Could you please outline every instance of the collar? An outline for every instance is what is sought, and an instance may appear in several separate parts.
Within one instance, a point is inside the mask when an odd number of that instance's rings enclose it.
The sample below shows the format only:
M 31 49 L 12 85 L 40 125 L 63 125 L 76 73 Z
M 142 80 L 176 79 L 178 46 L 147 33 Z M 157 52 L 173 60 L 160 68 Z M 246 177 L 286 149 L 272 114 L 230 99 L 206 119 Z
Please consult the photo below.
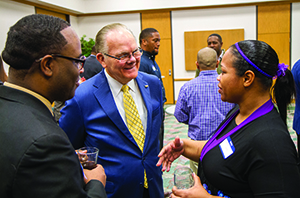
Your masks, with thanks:
M 155 55 L 154 55 L 151 53 L 147 51 L 143 50 L 143 55 L 147 56 L 149 59 L 154 60 L 155 60 Z
M 217 71 L 215 70 L 201 70 L 199 74 L 199 76 L 208 75 L 212 75 L 217 74 Z
M 121 93 L 123 94 L 121 90 L 121 89 L 123 85 L 124 84 L 122 84 L 110 76 L 106 71 L 105 69 L 104 71 L 105 75 L 111 88 L 111 91 L 114 93 L 112 94 L 116 96 Z M 135 92 L 137 91 L 137 89 L 134 79 L 133 79 L 127 83 L 127 84 L 132 91 Z
M 225 49 L 223 49 L 222 48 L 221 53 L 218 59 L 218 60 L 222 60 L 222 56 L 223 57 L 225 53 Z
M 38 99 L 48 108 L 52 115 L 54 115 L 52 110 L 52 106 L 49 100 L 48 100 L 44 97 L 41 95 L 26 88 L 13 84 L 14 83 L 5 82 L 4 85 L 5 86 L 19 90 L 27 93 L 37 98 Z

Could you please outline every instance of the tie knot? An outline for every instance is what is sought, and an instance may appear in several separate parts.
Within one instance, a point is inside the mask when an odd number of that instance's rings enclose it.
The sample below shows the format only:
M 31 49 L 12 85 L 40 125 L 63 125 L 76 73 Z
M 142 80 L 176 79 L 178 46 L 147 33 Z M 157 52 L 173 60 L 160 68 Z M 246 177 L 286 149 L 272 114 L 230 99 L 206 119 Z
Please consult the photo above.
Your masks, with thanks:
M 128 85 L 123 85 L 121 89 L 124 93 L 128 92 L 129 88 Z

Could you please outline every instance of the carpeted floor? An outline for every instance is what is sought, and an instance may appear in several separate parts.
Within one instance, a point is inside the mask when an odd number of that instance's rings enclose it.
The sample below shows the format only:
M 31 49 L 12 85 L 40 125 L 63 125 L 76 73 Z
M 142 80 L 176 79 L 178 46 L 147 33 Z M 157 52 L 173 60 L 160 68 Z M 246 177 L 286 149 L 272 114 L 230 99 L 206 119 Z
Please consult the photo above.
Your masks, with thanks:
M 188 138 L 187 134 L 188 128 L 188 126 L 184 124 L 178 122 L 174 116 L 173 115 L 175 105 L 165 105 L 166 112 L 165 123 L 164 121 L 165 128 L 164 145 L 165 145 L 172 140 L 177 136 L 181 138 Z M 188 166 L 189 168 L 189 160 L 182 156 L 181 157 L 174 161 L 172 165 L 171 170 L 168 172 L 164 172 L 163 175 L 163 179 L 164 191 L 167 192 L 171 192 L 171 190 L 173 186 L 173 173 L 175 168 L 179 166 Z M 290 105 L 288 109 L 288 116 L 287 121 L 288 125 L 288 129 L 290 133 L 291 137 L 295 144 L 296 145 L 297 138 L 295 132 L 292 128 L 292 124 L 294 112 L 294 105 Z

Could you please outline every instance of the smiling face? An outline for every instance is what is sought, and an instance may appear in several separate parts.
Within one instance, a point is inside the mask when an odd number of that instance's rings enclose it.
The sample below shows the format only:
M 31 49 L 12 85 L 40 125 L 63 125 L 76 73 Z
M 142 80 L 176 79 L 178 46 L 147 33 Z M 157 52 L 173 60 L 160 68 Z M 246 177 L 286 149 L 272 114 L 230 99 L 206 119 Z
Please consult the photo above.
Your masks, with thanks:
M 149 52 L 155 55 L 157 55 L 159 51 L 160 43 L 161 37 L 160 39 L 160 34 L 158 32 L 154 32 L 150 34 L 153 35 L 147 38 L 148 39 L 143 39 L 143 44 L 145 45 L 144 50 Z
M 219 92 L 221 96 L 222 101 L 233 103 L 238 103 L 240 100 L 242 96 L 244 88 L 243 83 L 243 77 L 239 76 L 236 74 L 236 70 L 233 66 L 233 62 L 235 58 L 232 53 L 231 50 L 233 49 L 229 48 L 231 49 L 227 50 L 223 57 L 221 64 L 222 72 L 218 77 L 217 79 L 219 82 L 218 86 L 219 88 Z
M 116 59 L 112 58 L 108 56 L 102 56 L 102 61 L 100 62 L 110 76 L 122 84 L 127 84 L 131 80 L 137 77 L 140 63 L 140 57 L 136 58 L 133 56 L 131 56 L 130 60 L 124 63 Z M 136 41 L 133 35 L 129 31 L 125 30 L 113 30 L 107 33 L 106 38 L 108 49 L 108 54 L 118 57 L 124 54 L 130 54 L 138 48 Z

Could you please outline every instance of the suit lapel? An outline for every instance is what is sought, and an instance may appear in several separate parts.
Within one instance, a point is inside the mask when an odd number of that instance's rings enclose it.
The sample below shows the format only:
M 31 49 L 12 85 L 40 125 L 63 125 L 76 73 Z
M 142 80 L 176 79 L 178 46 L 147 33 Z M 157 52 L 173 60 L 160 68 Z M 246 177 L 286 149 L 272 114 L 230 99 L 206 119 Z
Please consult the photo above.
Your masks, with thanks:
M 119 129 L 121 133 L 122 133 L 132 142 L 138 147 L 133 137 L 129 131 L 122 118 L 120 115 L 116 105 L 112 94 L 106 77 L 103 70 L 102 70 L 98 79 L 96 80 L 94 85 L 97 89 L 94 93 L 95 96 L 104 112 L 107 114 L 110 119 Z

